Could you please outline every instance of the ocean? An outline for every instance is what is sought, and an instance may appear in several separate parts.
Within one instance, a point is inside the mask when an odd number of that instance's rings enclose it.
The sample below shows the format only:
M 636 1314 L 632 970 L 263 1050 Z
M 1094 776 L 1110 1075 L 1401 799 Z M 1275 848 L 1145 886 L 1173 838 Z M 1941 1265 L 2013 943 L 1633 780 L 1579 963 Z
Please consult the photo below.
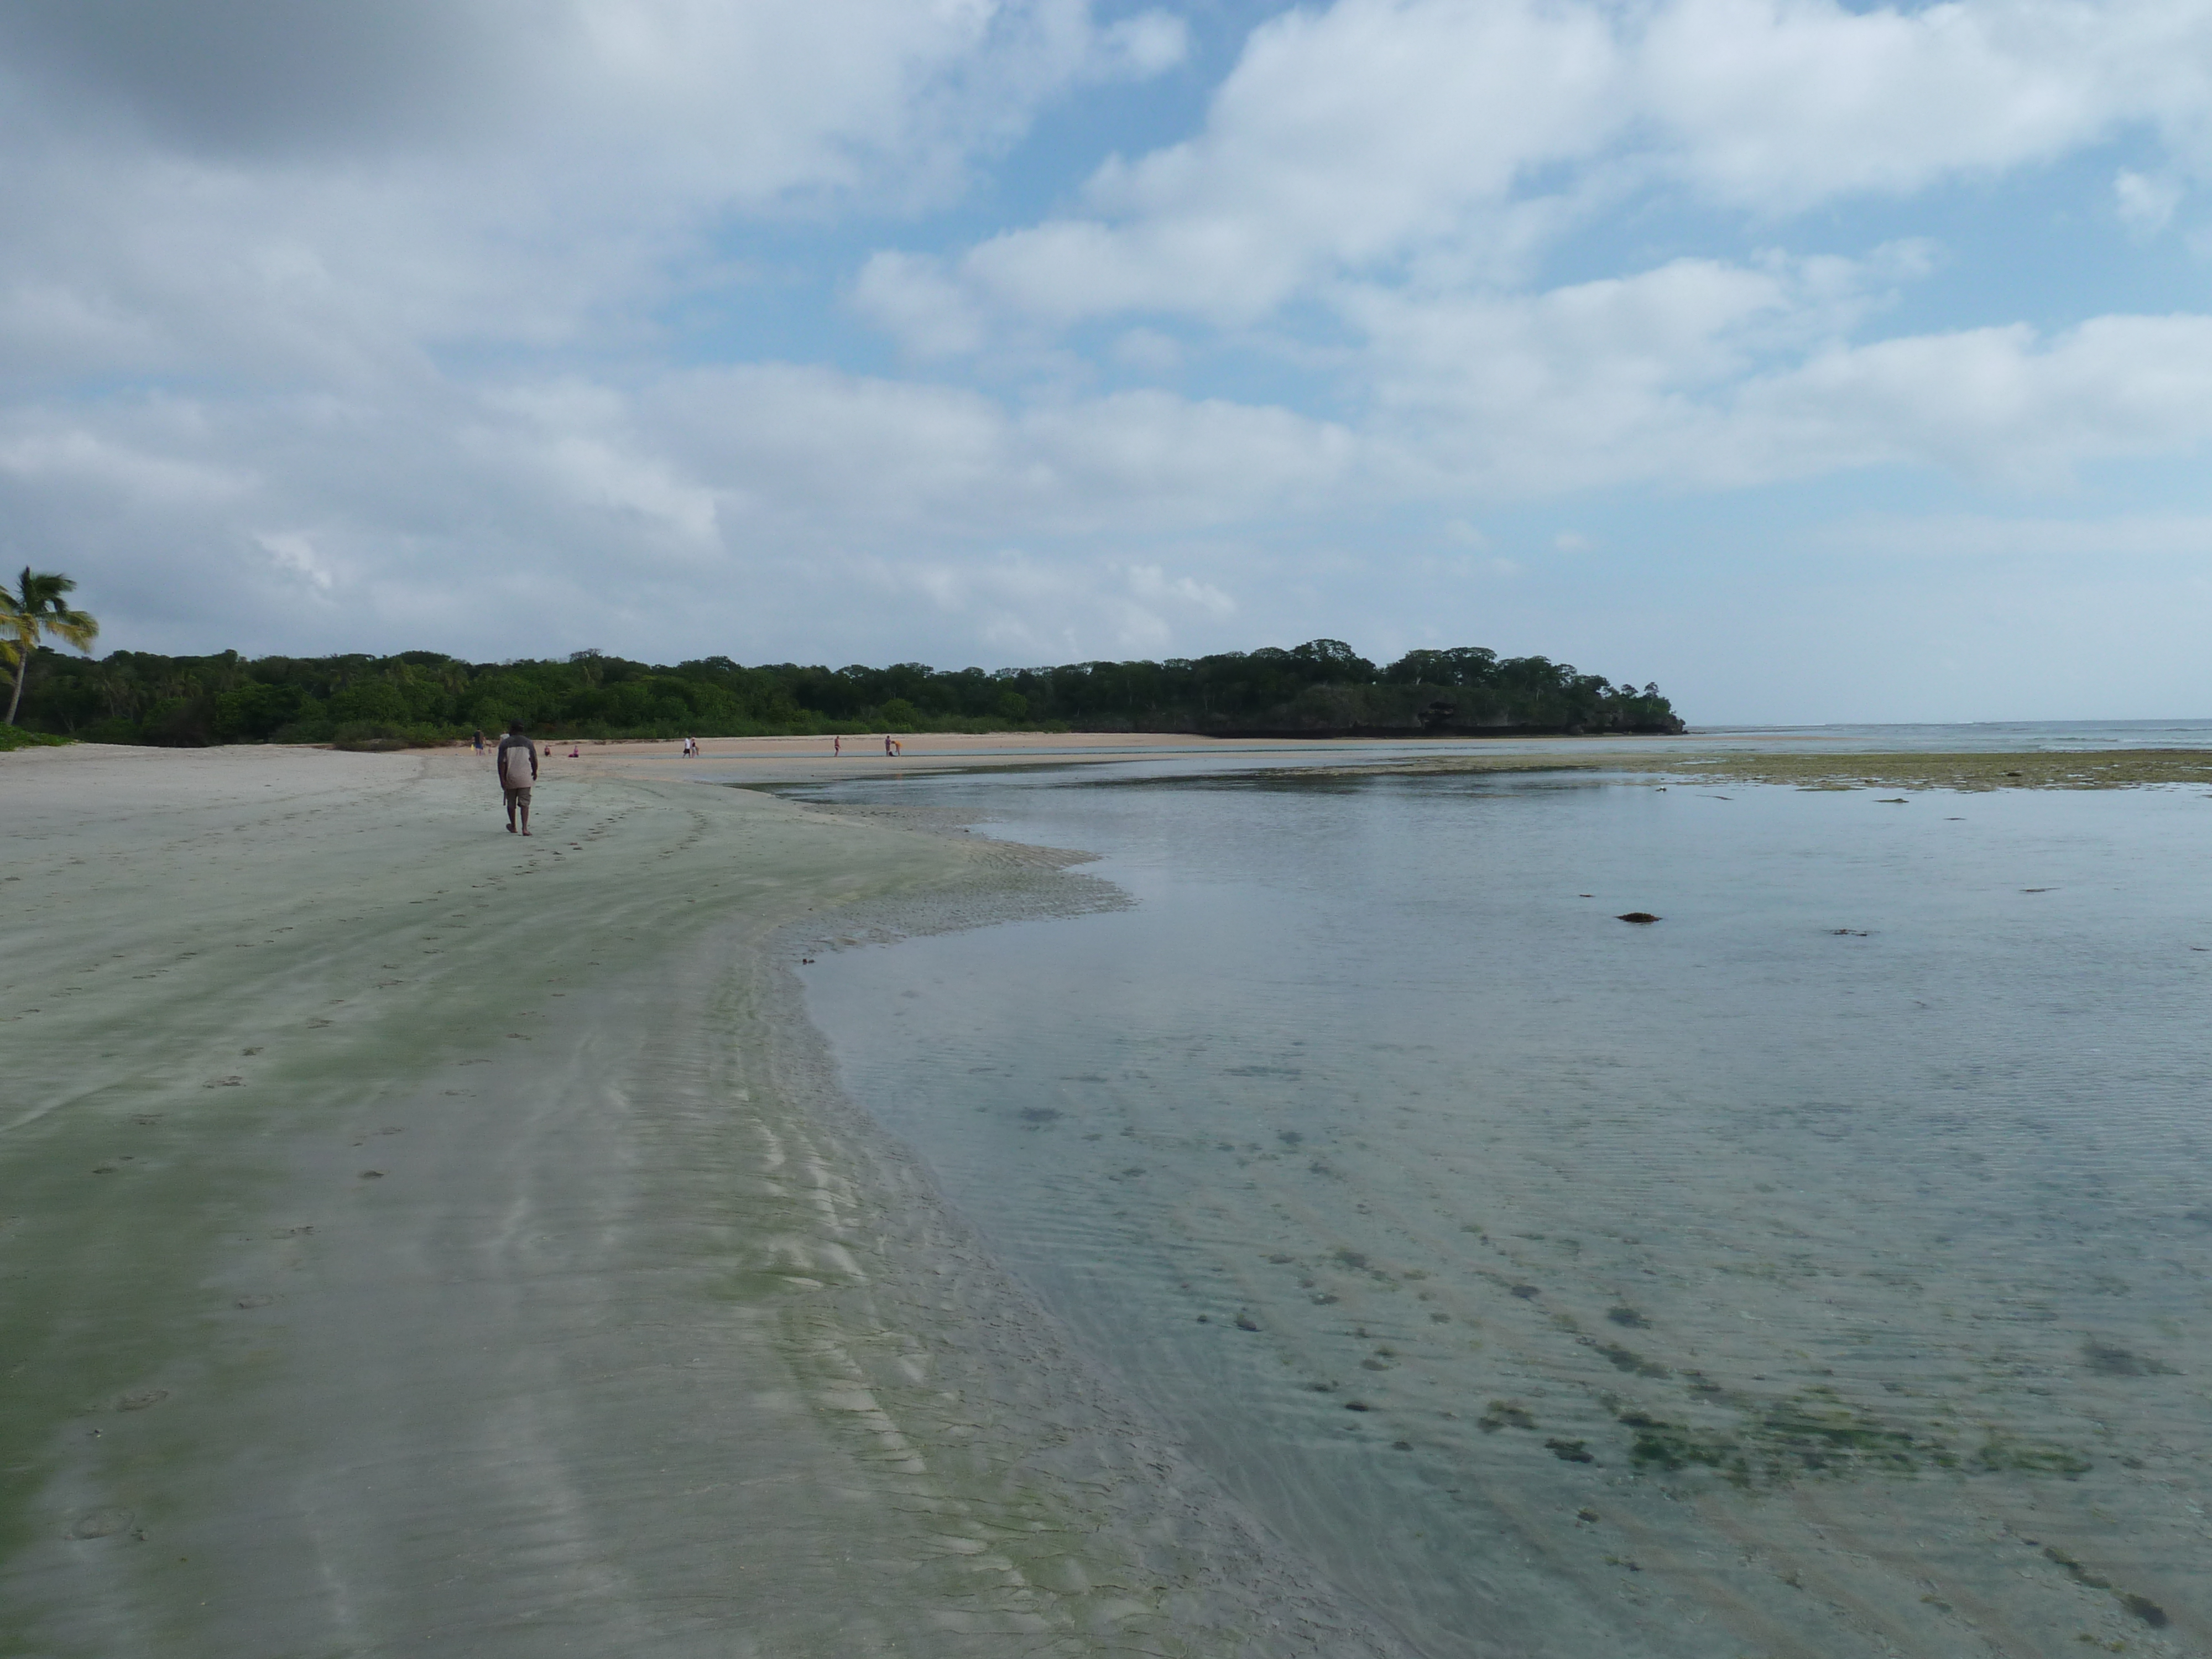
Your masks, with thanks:
M 1615 772 L 1316 777 L 1240 758 L 892 778 L 795 792 L 803 798 L 972 813 L 980 835 L 1090 852 L 1127 908 L 830 951 L 802 974 L 849 1093 L 925 1159 L 951 1200 L 1105 1373 L 1282 1539 L 1424 1654 L 1528 1656 L 2195 1653 L 2212 1638 L 2209 1271 L 2212 1267 L 2212 795 L 2199 788 L 1943 793 L 1686 784 Z M 1665 749 L 2212 747 L 2203 722 L 1694 734 Z

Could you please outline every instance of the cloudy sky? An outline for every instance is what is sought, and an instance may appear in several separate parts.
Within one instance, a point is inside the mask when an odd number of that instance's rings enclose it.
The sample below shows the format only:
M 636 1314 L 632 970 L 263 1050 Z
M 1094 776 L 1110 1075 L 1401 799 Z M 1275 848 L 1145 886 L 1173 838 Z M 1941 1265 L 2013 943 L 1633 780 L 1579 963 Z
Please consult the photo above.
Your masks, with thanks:
M 1415 646 L 1479 643 L 1664 686 L 1694 721 L 2212 716 L 2212 0 L 1981 0 L 1895 9 L 1808 0 L 1338 0 L 1289 9 L 1254 0 L 0 0 L 0 560 L 76 574 L 112 647 L 180 652 L 435 648 L 479 659 L 598 647 L 645 658 L 1000 665 L 1200 653 L 1334 635 L 1379 659 Z

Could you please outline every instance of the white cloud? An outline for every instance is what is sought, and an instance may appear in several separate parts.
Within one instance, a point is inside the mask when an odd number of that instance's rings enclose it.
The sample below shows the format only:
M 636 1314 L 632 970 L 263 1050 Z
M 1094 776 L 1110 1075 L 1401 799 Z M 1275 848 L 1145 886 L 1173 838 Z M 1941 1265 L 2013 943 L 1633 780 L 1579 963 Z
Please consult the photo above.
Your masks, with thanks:
M 854 283 L 851 297 L 854 307 L 876 326 L 893 335 L 908 356 L 927 361 L 957 356 L 980 349 L 988 339 L 988 324 L 973 294 L 947 274 L 941 262 L 929 257 L 884 250 L 869 257 Z
M 136 440 L 99 433 L 82 424 L 64 425 L 20 413 L 12 423 L 18 430 L 0 438 L 0 473 L 32 487 L 46 486 L 76 496 L 92 495 L 152 507 L 226 505 L 244 496 L 251 479 L 238 467 L 163 453 L 155 444 L 179 436 L 171 420 L 156 418 L 154 430 Z M 157 410 L 157 416 L 173 416 L 177 410 Z
M 1233 614 L 1237 608 L 1233 599 L 1218 587 L 1188 576 L 1171 577 L 1158 564 L 1134 564 L 1127 568 L 1127 576 L 1129 590 L 1136 598 L 1149 604 L 1188 606 L 1223 617 Z
M 2151 178 L 2126 168 L 2117 173 L 2114 181 L 2115 211 L 2125 224 L 2145 234 L 2154 234 L 2166 228 L 2172 220 L 2185 194 L 2182 185 L 2172 178 Z
M 931 557 L 908 562 L 869 558 L 854 568 L 858 579 L 891 596 L 920 594 L 943 617 L 958 619 L 971 636 L 1018 665 L 1110 655 L 1157 654 L 1173 645 L 1180 621 L 1194 613 L 1218 618 L 1235 614 L 1235 601 L 1216 586 L 1188 575 L 1172 575 L 1159 565 L 1080 567 L 1010 549 L 983 558 Z
M 258 534 L 253 538 L 278 570 L 297 576 L 319 596 L 328 595 L 337 582 L 335 573 L 319 554 L 310 537 L 298 532 L 282 532 Z
M 1031 313 L 1060 319 L 1138 307 L 1182 311 L 1228 319 L 1262 314 L 1321 269 L 1363 266 L 1464 228 L 1471 209 L 1501 199 L 1528 164 L 1589 155 L 1613 126 L 1614 51 L 1598 15 L 1586 8 L 1539 9 L 1528 4 L 1400 6 L 1347 0 L 1322 14 L 1292 10 L 1255 32 L 1237 67 L 1217 94 L 1205 133 L 1133 161 L 1109 161 L 1085 191 L 1096 217 L 1062 220 L 989 240 L 967 255 L 963 271 L 983 291 Z
M 775 524 L 783 533 L 821 536 L 831 526 L 927 526 L 933 535 L 1084 534 L 1221 524 L 1335 498 L 1363 469 L 1382 461 L 1343 427 L 1280 410 L 1141 391 L 1022 409 L 973 392 L 793 366 L 757 366 L 680 374 L 649 393 L 637 417 L 688 474 L 720 492 L 732 526 Z
M 1466 487 L 1491 495 L 1530 497 L 1637 482 L 1722 489 L 1884 464 L 1939 467 L 1971 479 L 2051 487 L 2091 459 L 2184 454 L 2212 436 L 2212 318 L 2105 316 L 2047 337 L 2021 324 L 1852 344 L 1844 334 L 1869 303 L 1856 271 L 1839 262 L 1748 270 L 1710 261 L 1680 261 L 1652 271 L 1524 296 L 1480 296 L 1426 301 L 1377 290 L 1362 292 L 1351 313 L 1367 327 L 1380 415 L 1374 434 Z
M 1821 353 L 1797 369 L 1752 382 L 1738 401 L 1745 463 L 1765 476 L 1784 476 L 1842 465 L 1901 462 L 1946 465 L 1969 477 L 2030 486 L 2061 484 L 2074 467 L 2094 458 L 2176 453 L 2212 439 L 2212 317 L 2101 317 L 2048 338 L 2021 325 L 1898 339 Z
M 1138 78 L 1148 78 L 1182 64 L 1188 56 L 1190 43 L 1188 25 L 1180 18 L 1165 11 L 1152 10 L 1122 19 L 1102 32 L 1102 58 L 1116 71 Z
M 1125 367 L 1144 374 L 1159 375 L 1172 374 L 1182 365 L 1182 350 L 1172 337 L 1157 330 L 1139 326 L 1124 331 L 1114 343 L 1113 352 L 1115 360 Z
M 1959 173 L 1995 171 L 2051 158 L 2128 122 L 2179 118 L 2208 85 L 2203 6 L 2156 0 L 2093 5 L 2069 0 L 1956 0 L 1917 9 L 1849 9 L 1826 0 L 1678 0 L 1656 12 L 1640 36 L 1626 35 L 1636 106 L 1663 134 L 1652 147 L 1669 170 L 1713 198 L 1767 210 L 1795 210 L 1843 193 L 1911 191 Z
M 2212 550 L 2212 514 L 2124 514 L 2112 517 L 2061 518 L 1942 514 L 1925 517 L 1864 514 L 1821 526 L 1813 540 L 1821 552 L 1844 557 L 1951 561 L 2052 561 L 2093 568 L 2110 559 L 2200 563 Z
M 1504 273 L 1520 254 L 1641 182 L 1672 184 L 1717 204 L 1780 215 L 1849 195 L 1910 193 L 1937 182 L 2040 163 L 2132 125 L 2148 129 L 2191 164 L 2212 167 L 2212 0 L 1957 0 L 1915 10 L 1848 9 L 1830 0 L 1673 0 L 1625 9 L 1581 0 L 1340 0 L 1323 11 L 1293 10 L 1255 29 L 1196 137 L 1101 167 L 1085 190 L 1082 211 L 985 239 L 930 282 L 965 285 L 978 312 L 1065 323 L 1146 310 L 1241 324 L 1344 276 L 1386 276 L 1428 261 Z
M 161 0 L 28 0 L 0 17 L 0 60 L 13 65 L 31 106 L 49 85 L 78 130 L 97 112 L 172 149 L 249 169 L 332 156 L 392 168 L 481 169 L 540 191 L 555 181 L 568 203 L 672 191 L 722 202 L 764 203 L 796 190 L 941 185 L 945 169 L 1019 132 L 1042 99 L 1077 81 L 1155 73 L 1181 60 L 1184 33 L 1175 19 L 1148 13 L 1101 28 L 1085 0 L 565 0 L 530 6 L 507 0 L 338 0 L 307 9 L 269 0 L 185 8 Z
M 635 524 L 656 544 L 703 550 L 719 543 L 717 492 L 690 479 L 633 428 L 627 400 L 605 387 L 572 380 L 550 386 L 533 386 L 504 392 L 487 399 L 488 408 L 518 417 L 520 428 L 479 426 L 472 441 L 538 474 L 546 495 Z
M 220 375 L 231 382 L 387 382 L 457 343 L 557 350 L 588 335 L 617 339 L 664 299 L 714 271 L 714 234 L 732 213 L 795 220 L 860 205 L 882 213 L 943 203 L 1022 134 L 1046 101 L 1089 82 L 1152 73 L 1176 60 L 1181 27 L 1150 13 L 1102 26 L 1086 0 L 565 0 L 542 7 L 479 0 L 181 7 L 153 0 L 37 0 L 0 14 L 0 204 L 11 232 L 0 245 L 0 385 L 40 386 L 83 374 Z

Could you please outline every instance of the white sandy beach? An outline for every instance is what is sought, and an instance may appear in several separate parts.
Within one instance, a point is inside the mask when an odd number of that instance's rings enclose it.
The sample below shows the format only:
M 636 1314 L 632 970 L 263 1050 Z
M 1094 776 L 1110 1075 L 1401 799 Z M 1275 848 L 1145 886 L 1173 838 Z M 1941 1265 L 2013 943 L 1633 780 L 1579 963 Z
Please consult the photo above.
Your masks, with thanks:
M 318 750 L 78 748 L 0 756 L 7 933 L 0 990 L 7 1078 L 0 1126 L 0 1551 L 10 1653 L 216 1656 L 368 1655 L 1365 1654 L 1392 1651 L 1067 1359 L 1057 1336 L 938 1205 L 927 1181 L 837 1096 L 787 969 L 799 940 L 869 900 L 927 893 L 955 920 L 1081 899 L 1054 860 L 969 840 L 837 819 L 652 760 L 550 763 L 530 841 L 504 833 L 487 763 L 465 752 L 356 757 Z

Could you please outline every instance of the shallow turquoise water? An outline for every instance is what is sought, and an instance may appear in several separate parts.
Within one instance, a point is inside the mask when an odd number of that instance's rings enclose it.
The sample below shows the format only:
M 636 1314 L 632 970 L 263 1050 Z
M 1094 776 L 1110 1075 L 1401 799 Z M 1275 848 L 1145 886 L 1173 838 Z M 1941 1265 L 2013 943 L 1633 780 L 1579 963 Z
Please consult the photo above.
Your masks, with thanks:
M 2212 980 L 2212 800 L 2192 790 L 1910 796 L 1700 788 L 1568 775 L 1346 781 L 1156 776 L 1133 769 L 842 785 L 836 799 L 974 809 L 1003 837 L 1094 851 L 1133 908 L 834 952 L 808 971 L 810 1000 L 856 1097 L 923 1153 L 951 1198 L 1096 1358 L 1320 1571 L 1435 1655 L 2081 1653 L 2083 1639 L 2186 1654 L 2208 1642 L 2206 1270 L 2212 1266 L 2205 1017 Z

